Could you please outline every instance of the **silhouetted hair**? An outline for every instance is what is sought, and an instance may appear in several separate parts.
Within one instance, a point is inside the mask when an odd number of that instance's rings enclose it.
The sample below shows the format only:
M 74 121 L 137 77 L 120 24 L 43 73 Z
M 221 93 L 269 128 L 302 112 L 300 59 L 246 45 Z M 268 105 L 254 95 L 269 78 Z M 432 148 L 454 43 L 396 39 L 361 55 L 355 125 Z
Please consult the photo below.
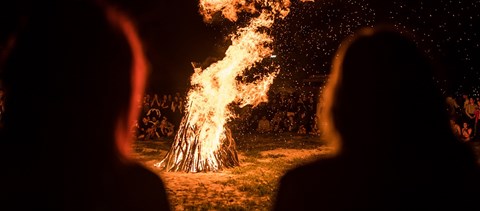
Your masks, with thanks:
M 449 127 L 443 99 L 433 81 L 434 70 L 430 61 L 423 52 L 421 52 L 409 34 L 394 29 L 385 25 L 373 28 L 365 28 L 343 42 L 336 55 L 324 98 L 326 104 L 321 115 L 326 123 L 324 129 L 334 140 L 342 145 L 351 145 L 355 147 L 371 147 L 380 143 L 371 143 L 377 139 L 355 139 L 355 137 L 386 137 L 390 139 L 399 140 L 411 138 L 412 134 L 427 135 L 423 142 L 439 142 L 432 140 L 432 136 L 449 136 Z M 388 142 L 384 144 L 392 144 Z
M 106 9 L 100 5 L 92 3 L 45 1 L 33 3 L 32 8 L 24 25 L 16 38 L 14 47 L 9 54 L 2 75 L 4 80 L 7 97 L 5 119 L 5 130 L 9 132 L 9 128 L 21 128 L 26 119 L 35 119 L 41 122 L 49 121 L 53 122 L 58 121 L 55 131 L 59 133 L 74 134 L 73 131 L 88 133 L 90 131 L 77 131 L 88 126 L 83 124 L 91 124 L 91 129 L 95 130 L 94 125 L 101 126 L 96 133 L 103 135 L 103 131 L 112 131 L 120 113 L 127 112 L 131 96 L 132 56 L 130 47 L 123 32 L 107 18 Z M 42 135 L 44 128 L 38 131 L 33 126 L 31 135 Z M 114 143 L 106 143 L 104 147 L 98 146 L 103 151 Z M 31 141 L 39 141 L 38 139 L 26 140 Z
M 6 95 L 5 127 L 0 140 L 11 152 L 1 160 L 3 166 L 7 164 L 9 183 L 5 190 L 9 192 L 8 199 L 17 206 L 18 202 L 23 202 L 17 209 L 51 210 L 57 208 L 64 210 L 168 210 L 169 206 L 162 181 L 157 175 L 126 156 L 131 146 L 130 128 L 138 113 L 135 101 L 140 99 L 144 87 L 146 64 L 141 43 L 131 19 L 114 7 L 100 0 L 78 0 L 66 1 L 47 0 L 30 2 L 25 11 L 24 20 L 15 35 L 14 43 L 3 61 L 1 76 L 4 80 Z M 21 154 L 20 158 L 11 159 Z
M 419 49 L 412 38 L 390 27 L 379 26 L 372 28 L 365 28 L 343 42 L 333 62 L 333 68 L 325 91 L 323 117 L 325 122 L 327 137 L 339 149 L 334 156 L 321 159 L 288 171 L 281 179 L 274 210 L 310 210 L 314 209 L 335 210 L 432 210 L 443 209 L 470 210 L 477 205 L 479 185 L 478 181 L 479 169 L 472 149 L 455 138 L 450 127 L 443 99 L 433 81 L 434 69 L 428 58 Z

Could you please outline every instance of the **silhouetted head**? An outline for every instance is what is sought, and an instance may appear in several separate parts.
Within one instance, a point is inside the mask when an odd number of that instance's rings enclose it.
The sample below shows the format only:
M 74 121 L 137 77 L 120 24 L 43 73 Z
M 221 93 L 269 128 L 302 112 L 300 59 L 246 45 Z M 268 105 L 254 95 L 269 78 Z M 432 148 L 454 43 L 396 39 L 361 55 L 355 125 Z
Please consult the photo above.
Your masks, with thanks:
M 92 157 L 104 155 L 105 158 L 114 154 L 126 154 L 126 140 L 132 120 L 136 119 L 135 102 L 139 101 L 143 89 L 146 72 L 142 47 L 131 21 L 119 11 L 98 1 L 35 1 L 24 11 L 22 24 L 15 36 L 15 42 L 2 71 L 7 97 L 5 128 L 10 137 L 21 138 L 33 143 L 43 143 L 59 144 L 70 149 L 68 153 L 77 150 L 81 156 L 88 155 Z M 25 118 L 37 122 L 25 136 L 17 136 L 18 132 L 25 129 Z
M 325 105 L 323 116 L 326 123 L 326 133 L 332 135 L 335 140 L 342 145 L 342 151 L 381 150 L 397 146 L 403 142 L 416 142 L 411 140 L 428 139 L 448 130 L 448 123 L 444 109 L 444 102 L 433 82 L 433 69 L 429 60 L 417 47 L 414 41 L 404 33 L 403 34 L 391 28 L 383 27 L 364 28 L 342 43 L 333 62 L 333 67 L 324 97 Z

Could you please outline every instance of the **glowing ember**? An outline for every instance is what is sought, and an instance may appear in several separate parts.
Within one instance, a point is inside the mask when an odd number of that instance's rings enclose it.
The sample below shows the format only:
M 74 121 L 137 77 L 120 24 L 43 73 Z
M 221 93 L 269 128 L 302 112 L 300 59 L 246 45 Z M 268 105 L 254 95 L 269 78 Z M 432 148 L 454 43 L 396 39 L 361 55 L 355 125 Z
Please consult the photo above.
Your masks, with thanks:
M 264 1 L 226 0 L 200 0 L 200 11 L 206 21 L 210 21 L 214 13 L 221 12 L 224 17 L 232 21 L 237 21 L 237 13 L 248 12 L 256 15 L 245 27 L 239 28 L 235 34 L 231 35 L 232 44 L 227 50 L 224 58 L 205 69 L 194 67 L 195 71 L 191 79 L 192 87 L 188 94 L 185 114 L 172 146 L 164 159 L 155 165 L 169 171 L 183 171 L 187 172 L 216 171 L 226 167 L 231 167 L 239 165 L 234 141 L 226 124 L 235 115 L 227 107 L 232 103 L 237 103 L 241 106 L 251 105 L 255 106 L 262 102 L 266 102 L 268 90 L 279 70 L 277 70 L 253 82 L 247 83 L 237 80 L 237 76 L 242 76 L 255 65 L 272 54 L 272 50 L 268 45 L 274 41 L 263 29 L 270 28 L 274 22 L 275 18 L 283 18 L 289 13 L 290 0 L 276 1 Z M 256 10 L 257 6 L 262 8 L 261 12 Z

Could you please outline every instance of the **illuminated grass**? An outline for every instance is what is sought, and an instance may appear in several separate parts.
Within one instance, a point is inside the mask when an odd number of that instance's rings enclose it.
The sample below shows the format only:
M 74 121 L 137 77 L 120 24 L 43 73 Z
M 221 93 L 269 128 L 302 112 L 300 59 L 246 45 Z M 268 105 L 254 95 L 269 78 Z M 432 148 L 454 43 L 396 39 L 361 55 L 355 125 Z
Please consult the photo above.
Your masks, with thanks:
M 275 200 L 279 180 L 284 173 L 290 169 L 322 157 L 328 154 L 327 150 L 322 149 L 323 144 L 316 136 L 298 136 L 294 134 L 284 134 L 284 136 L 252 135 L 237 135 L 236 140 L 238 153 L 240 157 L 240 166 L 215 173 L 197 173 L 183 174 L 154 171 L 161 175 L 166 185 L 172 207 L 176 210 L 270 210 Z M 163 142 L 138 142 L 134 149 L 140 161 L 146 164 L 151 164 L 155 160 L 161 160 L 168 149 L 169 141 Z

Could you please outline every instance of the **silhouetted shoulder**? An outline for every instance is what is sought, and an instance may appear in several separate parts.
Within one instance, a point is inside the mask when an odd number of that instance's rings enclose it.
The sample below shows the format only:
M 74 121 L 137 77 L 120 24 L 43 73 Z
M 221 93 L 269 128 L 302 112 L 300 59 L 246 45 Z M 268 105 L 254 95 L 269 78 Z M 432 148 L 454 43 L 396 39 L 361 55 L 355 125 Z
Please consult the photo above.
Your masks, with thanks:
M 467 182 L 471 187 L 464 181 L 474 181 L 471 174 L 466 178 L 460 178 L 446 171 L 444 175 L 438 174 L 432 174 L 429 170 L 413 172 L 401 170 L 387 162 L 359 159 L 354 160 L 338 157 L 319 161 L 290 170 L 281 178 L 274 210 L 408 210 L 434 210 L 444 208 L 455 208 L 455 210 L 474 210 L 475 201 L 478 195 L 478 183 Z M 458 175 L 464 174 L 459 170 Z M 456 181 L 447 181 L 448 178 Z M 422 167 L 428 169 L 428 165 Z
M 356 194 L 354 190 L 362 190 L 357 185 L 362 183 L 355 183 L 351 177 L 355 172 L 354 166 L 350 165 L 341 158 L 331 158 L 329 159 L 321 160 L 302 166 L 298 167 L 287 172 L 281 179 L 278 193 L 274 210 L 315 210 L 320 208 L 327 210 L 341 210 L 355 207 L 348 203 L 339 204 L 345 194 Z M 344 192 L 346 187 L 349 187 L 350 192 Z M 359 175 L 358 179 L 364 176 Z
M 435 69 L 431 62 L 410 36 L 390 26 L 378 26 L 360 30 L 342 43 L 333 61 L 332 70 L 324 93 L 324 104 L 321 113 L 324 138 L 340 148 L 336 157 L 318 161 L 309 165 L 289 171 L 281 180 L 276 206 L 277 210 L 469 210 L 478 205 L 474 202 L 479 199 L 478 176 L 478 168 L 474 155 L 456 140 L 450 128 L 442 97 L 433 80 Z
M 138 164 L 132 164 L 122 168 L 115 179 L 115 183 L 117 187 L 111 187 L 119 191 L 117 193 L 126 195 L 117 195 L 117 199 L 118 203 L 113 210 L 170 210 L 170 206 L 168 202 L 168 199 L 164 184 L 158 175 Z

